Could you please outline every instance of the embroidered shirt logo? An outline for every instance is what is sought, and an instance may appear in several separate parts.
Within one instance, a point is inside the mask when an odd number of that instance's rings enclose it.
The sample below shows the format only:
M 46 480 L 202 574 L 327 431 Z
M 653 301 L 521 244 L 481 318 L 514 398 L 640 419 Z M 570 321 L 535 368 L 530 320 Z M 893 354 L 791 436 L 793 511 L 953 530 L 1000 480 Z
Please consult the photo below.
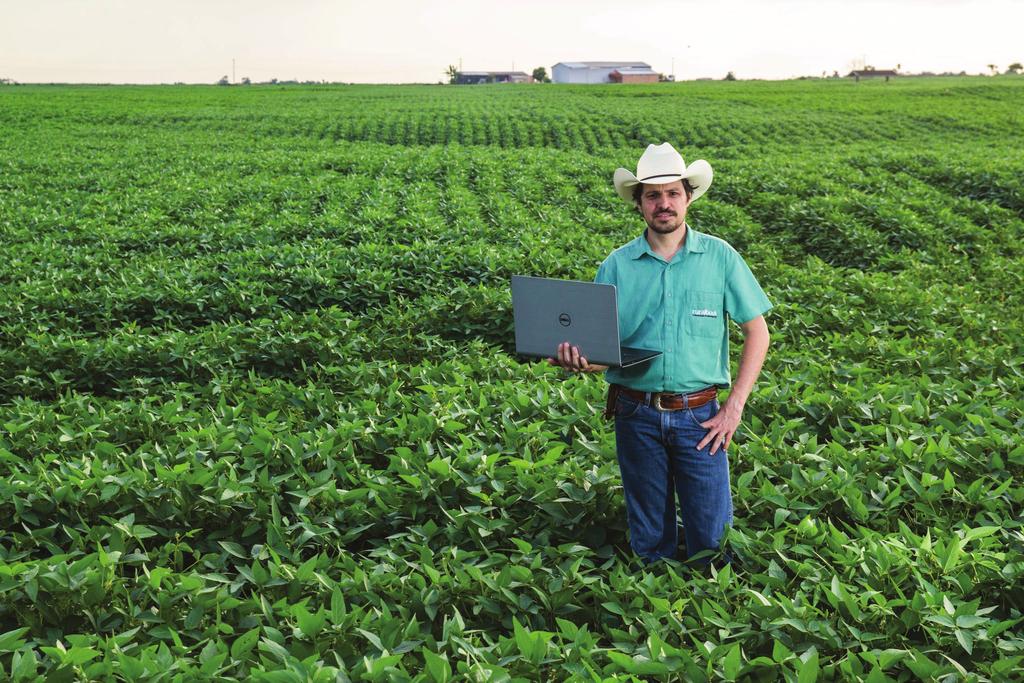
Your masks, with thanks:
M 692 316 L 712 318 L 718 318 L 718 311 L 704 308 L 705 309 L 694 309 L 690 312 Z

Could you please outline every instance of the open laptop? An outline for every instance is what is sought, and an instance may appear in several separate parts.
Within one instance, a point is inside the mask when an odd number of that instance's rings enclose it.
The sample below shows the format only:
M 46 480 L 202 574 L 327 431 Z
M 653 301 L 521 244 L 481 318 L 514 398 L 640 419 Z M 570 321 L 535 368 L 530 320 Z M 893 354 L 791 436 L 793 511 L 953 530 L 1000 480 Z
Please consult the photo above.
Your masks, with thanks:
M 564 341 L 580 348 L 581 355 L 590 363 L 618 367 L 627 367 L 645 362 L 660 355 L 661 351 L 621 347 L 619 337 L 616 294 L 615 285 L 524 276 L 512 276 L 511 284 L 515 330 L 516 352 L 521 355 L 546 358 L 556 356 L 558 345 Z

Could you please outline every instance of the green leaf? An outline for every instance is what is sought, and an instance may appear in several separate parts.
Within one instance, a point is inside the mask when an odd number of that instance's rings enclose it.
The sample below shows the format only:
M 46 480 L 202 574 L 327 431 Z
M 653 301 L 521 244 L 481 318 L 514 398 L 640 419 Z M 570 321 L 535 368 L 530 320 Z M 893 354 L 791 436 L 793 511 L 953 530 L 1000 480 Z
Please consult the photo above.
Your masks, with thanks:
M 957 629 L 955 632 L 955 636 L 957 640 L 963 648 L 969 655 L 973 653 L 973 648 L 974 640 L 969 630 Z
M 275 660 L 281 663 L 287 662 L 289 655 L 288 650 L 282 645 L 270 639 L 270 636 L 265 636 L 260 639 L 258 646 L 259 650 L 271 654 Z
M 339 586 L 335 586 L 332 592 L 331 601 L 331 622 L 335 625 L 339 625 L 343 623 L 347 613 L 347 608 L 343 593 Z
M 956 537 L 952 537 L 950 542 L 945 559 L 943 563 L 943 571 L 949 572 L 956 566 L 963 554 L 963 547 L 967 540 Z
M 80 666 L 102 655 L 99 651 L 91 647 L 72 647 L 67 652 L 63 662 L 72 666 Z
M 244 550 L 238 543 L 227 541 L 219 541 L 218 544 L 226 551 L 230 554 L 238 558 L 246 560 L 250 559 L 248 554 Z
M 521 624 L 517 618 L 513 617 L 514 637 L 519 652 L 528 659 L 531 658 L 533 650 L 533 641 L 527 629 Z
M 314 555 L 299 566 L 296 571 L 296 579 L 303 582 L 309 581 L 314 577 L 316 567 L 319 561 L 319 555 Z
M 446 657 L 424 649 L 423 653 L 427 671 L 433 681 L 437 683 L 447 683 L 452 677 L 452 669 Z
M 363 661 L 366 665 L 367 671 L 369 675 L 375 678 L 380 677 L 401 661 L 403 655 L 390 655 L 384 656 L 371 660 L 365 656 Z
M 775 640 L 773 645 L 772 660 L 777 663 L 783 663 L 794 655 L 787 647 L 778 640 Z
M 603 602 L 602 607 L 609 612 L 622 616 L 625 616 L 626 613 L 620 604 L 616 602 Z
M 310 613 L 301 605 L 296 605 L 292 610 L 300 630 L 305 636 L 314 640 L 324 627 L 327 614 L 321 609 L 314 614 Z
M 20 637 L 30 630 L 26 627 L 22 627 L 0 634 L 0 652 L 13 652 L 21 648 L 27 642 Z
M 661 662 L 647 661 L 638 661 L 621 652 L 610 650 L 606 654 L 610 660 L 628 673 L 640 676 L 660 676 L 670 673 L 671 669 L 665 664 Z
M 380 652 L 385 652 L 387 649 L 378 635 L 365 629 L 357 628 L 356 631 L 362 635 L 372 645 Z
M 156 567 L 151 570 L 150 569 L 149 582 L 150 587 L 156 589 L 160 588 L 161 582 L 163 578 L 172 574 L 174 572 L 170 569 L 165 567 Z
M 37 675 L 38 661 L 34 650 L 30 649 L 17 652 L 13 655 L 11 669 L 12 679 L 17 682 L 22 681 L 35 680 Z
M 184 623 L 185 629 L 195 629 L 201 622 L 204 615 L 204 608 L 203 604 L 196 602 L 193 605 L 186 616 Z
M 254 649 L 259 640 L 261 632 L 261 627 L 257 627 L 248 631 L 235 639 L 231 646 L 230 651 L 231 656 L 237 660 L 244 660 L 248 654 Z
M 812 648 L 801 657 L 801 662 L 799 669 L 797 683 L 816 683 L 819 673 L 819 658 L 816 648 Z
M 433 472 L 443 478 L 447 478 L 451 472 L 451 467 L 449 463 L 446 459 L 441 459 L 438 455 L 435 458 L 427 463 L 427 467 Z
M 723 671 L 727 680 L 735 680 L 739 674 L 741 663 L 741 653 L 739 643 L 734 643 L 730 648 L 723 661 Z
M 995 534 L 1000 531 L 1001 527 L 997 526 L 984 526 L 975 528 L 968 529 L 963 540 L 969 541 Z
M 940 666 L 929 659 L 922 653 L 916 650 L 911 650 L 910 656 L 902 662 L 920 679 L 925 680 L 933 676 L 933 675 Z
M 547 645 L 545 634 L 541 632 L 532 633 L 527 629 L 513 616 L 514 635 L 515 641 L 520 653 L 529 661 L 535 665 L 540 663 L 543 659 L 547 650 Z
M 966 628 L 968 629 L 992 622 L 989 618 L 973 615 L 962 615 L 957 617 L 955 623 L 957 628 Z

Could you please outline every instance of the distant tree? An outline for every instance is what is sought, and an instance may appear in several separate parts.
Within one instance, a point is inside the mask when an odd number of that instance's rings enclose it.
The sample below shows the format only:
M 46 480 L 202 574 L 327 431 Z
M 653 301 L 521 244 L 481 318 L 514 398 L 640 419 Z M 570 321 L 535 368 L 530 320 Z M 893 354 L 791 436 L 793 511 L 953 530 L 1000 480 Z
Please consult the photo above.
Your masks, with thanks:
M 532 76 L 535 82 L 550 83 L 551 81 L 546 72 L 546 68 L 542 66 L 534 69 L 532 73 Z
M 225 75 L 221 77 L 217 83 L 217 85 L 226 86 L 231 84 L 227 75 Z
M 997 75 L 998 71 L 997 65 L 993 64 L 988 64 L 987 66 L 993 75 Z
M 251 85 L 251 81 L 249 77 L 245 76 L 241 79 L 241 84 L 244 85 Z
M 1011 74 L 1019 74 L 1024 70 L 1024 66 L 1019 62 L 1014 62 L 1007 67 L 1006 73 Z
M 735 75 L 733 71 L 729 71 L 723 80 L 728 81 L 733 81 L 737 80 Z
M 459 70 L 455 65 L 449 65 L 445 73 L 447 74 L 449 84 L 455 84 L 457 81 Z

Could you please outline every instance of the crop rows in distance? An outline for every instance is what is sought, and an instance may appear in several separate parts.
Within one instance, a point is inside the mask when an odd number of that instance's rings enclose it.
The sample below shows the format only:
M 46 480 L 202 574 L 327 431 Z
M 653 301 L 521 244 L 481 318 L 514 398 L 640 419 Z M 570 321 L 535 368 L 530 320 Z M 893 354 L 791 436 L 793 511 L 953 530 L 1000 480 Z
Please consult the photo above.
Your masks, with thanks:
M 7 676 L 306 680 L 602 677 L 935 679 L 1012 677 L 1022 664 L 1022 418 L 1021 147 L 1016 81 L 935 80 L 891 88 L 789 83 L 629 88 L 5 89 L 0 106 L 0 230 L 0 452 L 4 528 L 0 540 L 0 661 Z M 716 165 L 715 188 L 693 208 L 691 223 L 739 247 L 773 299 L 773 348 L 732 455 L 737 521 L 728 542 L 742 561 L 709 577 L 672 566 L 645 572 L 630 560 L 612 435 L 596 414 L 602 382 L 571 379 L 512 357 L 508 276 L 517 272 L 588 280 L 604 254 L 636 234 L 637 220 L 608 187 L 613 168 L 634 163 L 639 144 L 665 137 Z
M 682 147 L 715 148 L 718 157 L 743 156 L 769 148 L 857 146 L 873 151 L 893 143 L 936 147 L 983 143 L 992 148 L 1021 144 L 1020 84 L 1009 79 L 979 85 L 976 79 L 935 80 L 898 83 L 811 82 L 807 83 L 692 83 L 668 89 L 663 84 L 619 90 L 581 86 L 517 89 L 471 88 L 453 89 L 397 86 L 382 89 L 376 86 L 226 89 L 165 88 L 157 92 L 143 88 L 102 89 L 40 92 L 31 88 L 5 93 L 3 124 L 12 130 L 68 130 L 99 125 L 103 134 L 125 137 L 145 127 L 184 139 L 216 138 L 214 145 L 237 150 L 230 141 L 241 136 L 252 142 L 294 136 L 332 143 L 342 141 L 411 145 L 448 144 L 556 148 L 574 152 L 647 145 L 650 140 L 668 140 Z M 286 91 L 289 107 L 277 106 Z M 124 106 L 111 107 L 115 99 Z

